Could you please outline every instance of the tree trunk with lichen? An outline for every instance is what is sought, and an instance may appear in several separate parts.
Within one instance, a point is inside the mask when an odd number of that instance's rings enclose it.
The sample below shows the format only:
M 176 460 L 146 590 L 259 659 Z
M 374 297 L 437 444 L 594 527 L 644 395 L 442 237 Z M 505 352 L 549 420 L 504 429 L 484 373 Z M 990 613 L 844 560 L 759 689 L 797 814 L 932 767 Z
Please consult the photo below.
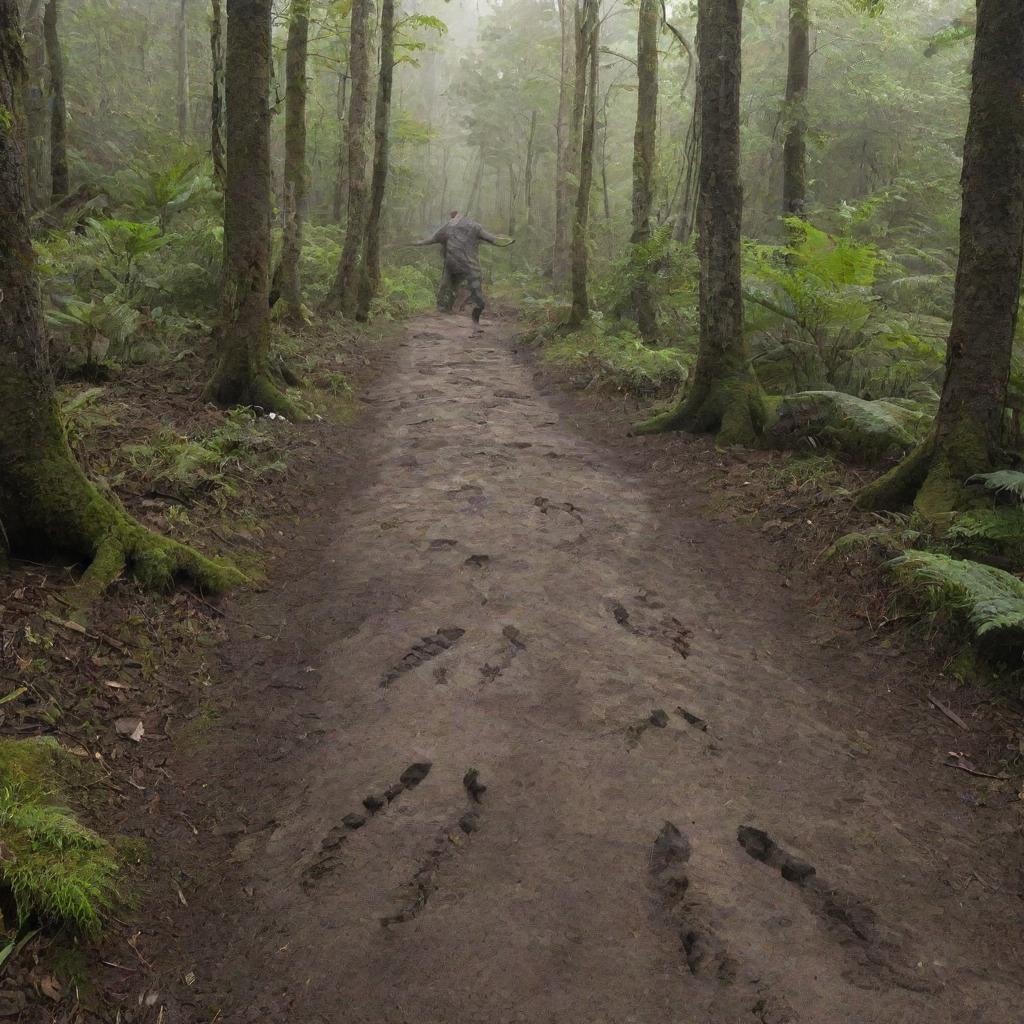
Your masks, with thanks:
M 579 125 L 580 137 L 578 176 L 571 244 L 571 288 L 572 304 L 568 321 L 569 326 L 579 326 L 589 317 L 588 272 L 588 232 L 596 130 L 596 111 L 599 61 L 598 56 L 599 31 L 598 0 L 583 0 L 582 7 L 577 7 L 576 64 L 573 123 Z
M 360 253 L 363 247 L 367 208 L 366 153 L 366 132 L 369 104 L 369 48 L 370 20 L 373 9 L 372 0 L 353 0 L 351 15 L 349 70 L 351 83 L 347 128 L 347 160 L 348 182 L 346 234 L 335 279 L 324 303 L 324 310 L 354 317 L 358 299 Z
M 59 13 L 57 0 L 48 0 L 44 11 L 43 24 L 46 57 L 49 73 L 51 199 L 56 202 L 70 192 L 67 150 L 67 117 L 65 96 L 63 56 L 59 36 Z
M 285 303 L 286 317 L 299 320 L 303 318 L 300 270 L 308 187 L 308 173 L 306 161 L 307 130 L 306 126 L 307 70 L 310 0 L 293 0 L 287 40 L 286 67 L 286 104 L 284 184 L 285 216 L 281 260 L 281 300 Z
M 221 590 L 243 579 L 237 571 L 200 556 L 196 551 L 145 529 L 89 481 L 70 451 L 60 419 L 56 395 L 49 367 L 40 296 L 29 230 L 22 105 L 25 68 L 16 0 L 0 0 L 0 105 L 8 116 L 0 119 L 0 279 L 0 406 L 4 411 L 0 432 L 0 549 L 44 558 L 61 553 L 90 563 L 74 595 L 74 603 L 81 606 L 96 598 L 127 565 L 145 584 L 168 586 L 179 576 L 189 577 L 205 590 Z
M 572 166 L 576 151 L 573 144 L 578 144 L 571 122 L 574 57 L 574 40 L 573 15 L 576 0 L 558 0 L 561 43 L 559 93 L 555 127 L 556 133 L 555 216 L 552 273 L 556 285 L 563 286 L 569 279 L 569 242 L 572 213 Z
M 271 190 L 269 93 L 271 54 L 271 0 L 227 0 L 226 110 L 227 162 L 224 232 L 224 263 L 222 281 L 222 316 L 217 367 L 207 389 L 207 398 L 221 405 L 248 405 L 265 412 L 273 411 L 292 418 L 301 418 L 296 408 L 274 383 L 269 369 L 270 323 Z
M 43 28 L 43 0 L 30 0 L 25 21 L 25 49 L 27 61 L 27 70 L 24 107 L 26 112 L 27 167 L 31 202 L 33 207 L 44 206 L 49 198 L 43 188 L 46 154 L 46 115 L 47 105 L 45 91 L 45 50 Z
M 789 19 L 788 68 L 785 104 L 785 115 L 786 130 L 783 157 L 783 211 L 788 216 L 802 216 L 806 203 L 807 178 L 806 171 L 807 95 L 809 80 L 810 53 L 809 40 L 809 0 L 789 0 Z
M 634 137 L 631 245 L 642 246 L 651 239 L 651 214 L 654 196 L 658 91 L 658 34 L 661 17 L 660 0 L 641 0 L 639 11 L 637 70 L 638 74 L 638 102 Z M 632 297 L 639 330 L 644 341 L 649 344 L 656 341 L 656 314 L 651 286 L 644 267 L 634 288 Z
M 762 432 L 765 419 L 763 395 L 751 367 L 743 330 L 743 301 L 741 285 L 741 238 L 742 192 L 739 173 L 742 0 L 700 0 L 698 8 L 698 87 L 702 131 L 699 176 L 698 213 L 700 277 L 699 290 L 700 338 L 693 381 L 684 399 L 672 410 L 637 426 L 636 433 L 650 433 L 673 429 L 716 433 L 721 444 L 753 443 Z
M 912 503 L 925 515 L 936 517 L 962 507 L 969 499 L 964 484 L 969 476 L 991 470 L 1001 461 L 1002 434 L 1024 256 L 1024 34 L 1024 0 L 979 0 L 969 119 L 964 153 L 959 257 L 955 287 L 953 317 L 947 345 L 946 376 L 938 412 L 928 439 L 896 468 L 861 491 L 857 503 L 866 509 L 895 508 Z
M 225 154 L 223 136 L 223 94 L 224 68 L 223 41 L 223 21 L 221 0 L 211 0 L 211 20 L 210 27 L 212 92 L 210 113 L 211 119 L 211 158 L 213 166 L 214 178 L 223 191 L 226 179 Z
M 178 138 L 183 145 L 187 142 L 189 122 L 189 84 L 187 0 L 179 0 L 176 30 L 176 65 L 177 78 L 176 101 L 176 117 Z
M 370 199 L 365 232 L 365 247 L 361 271 L 356 320 L 366 321 L 371 303 L 377 292 L 380 281 L 380 224 L 389 167 L 389 139 L 394 67 L 394 32 L 395 10 L 394 0 L 382 0 L 380 27 L 380 61 L 374 123 L 374 150 Z

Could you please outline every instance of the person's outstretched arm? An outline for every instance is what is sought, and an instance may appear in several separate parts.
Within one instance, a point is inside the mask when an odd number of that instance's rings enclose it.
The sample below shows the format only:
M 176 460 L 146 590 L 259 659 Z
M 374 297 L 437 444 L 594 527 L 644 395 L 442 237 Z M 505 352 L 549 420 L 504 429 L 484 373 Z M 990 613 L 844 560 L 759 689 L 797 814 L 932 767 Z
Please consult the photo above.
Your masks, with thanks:
M 492 234 L 482 227 L 480 227 L 478 236 L 481 240 L 493 245 L 501 247 L 513 244 L 515 240 L 514 238 L 508 238 L 505 240 L 501 240 L 496 236 Z

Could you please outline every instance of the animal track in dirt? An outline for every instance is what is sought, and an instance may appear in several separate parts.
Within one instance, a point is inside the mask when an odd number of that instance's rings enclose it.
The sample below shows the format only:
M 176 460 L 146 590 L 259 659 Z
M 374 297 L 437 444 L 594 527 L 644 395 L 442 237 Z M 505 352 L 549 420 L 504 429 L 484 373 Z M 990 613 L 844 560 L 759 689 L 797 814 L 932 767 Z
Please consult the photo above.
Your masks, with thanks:
M 491 560 L 490 556 L 485 554 L 476 554 L 467 558 L 463 564 L 468 567 L 475 568 L 482 568 L 488 565 Z
M 556 503 L 545 497 L 536 497 L 533 504 L 544 514 L 548 514 L 550 510 L 564 511 L 582 524 L 583 520 L 580 509 L 569 502 Z
M 385 672 L 379 685 L 383 688 L 388 687 L 404 674 L 433 659 L 448 650 L 465 634 L 465 630 L 457 627 L 439 629 L 435 634 L 423 638 L 402 658 L 400 662 Z
M 632 620 L 630 612 L 619 602 L 613 602 L 610 606 L 610 610 L 617 623 L 635 636 L 652 639 L 669 646 L 684 659 L 690 654 L 689 638 L 693 633 L 673 616 L 665 613 L 656 624 L 637 624 Z
M 422 913 L 438 886 L 438 876 L 442 868 L 456 856 L 457 852 L 465 846 L 469 837 L 480 829 L 482 796 L 489 788 L 480 781 L 480 773 L 471 767 L 463 776 L 463 784 L 471 804 L 456 822 L 443 829 L 435 838 L 429 851 L 419 863 L 411 879 L 405 884 L 399 907 L 395 912 L 383 916 L 379 919 L 381 926 L 386 928 L 413 920 Z
M 350 833 L 365 827 L 368 820 L 366 815 L 354 812 L 343 815 L 341 824 L 332 827 L 322 841 L 314 859 L 302 872 L 301 883 L 304 890 L 311 893 L 320 879 L 333 872 L 342 865 L 340 850 Z M 382 810 L 403 792 L 414 789 L 426 778 L 432 767 L 431 762 L 414 762 L 403 771 L 397 783 L 390 786 L 381 795 L 369 793 L 361 803 L 371 818 Z
M 442 551 L 449 550 L 457 546 L 458 540 L 447 538 L 436 538 L 429 541 L 429 550 L 434 551 Z
M 653 709 L 648 715 L 627 727 L 625 731 L 627 746 L 632 749 L 638 745 L 643 734 L 651 727 L 663 729 L 669 724 L 669 716 L 663 709 Z
M 480 668 L 481 681 L 487 683 L 495 681 L 503 672 L 507 670 L 520 652 L 527 648 L 521 632 L 515 626 L 506 625 L 501 632 L 506 643 L 502 644 L 496 656 L 496 663 L 492 665 L 489 660 Z
M 787 1002 L 770 991 L 757 972 L 731 953 L 712 927 L 710 909 L 692 890 L 688 868 L 693 852 L 689 838 L 672 823 L 665 821 L 648 854 L 648 866 L 657 919 L 670 926 L 677 936 L 690 973 L 711 989 L 711 1021 L 733 1024 L 749 1021 L 764 1024 L 798 1024 L 799 1018 Z
M 861 987 L 876 988 L 881 983 L 919 992 L 933 992 L 938 986 L 917 974 L 910 965 L 913 959 L 905 952 L 906 937 L 882 926 L 874 909 L 861 899 L 833 885 L 818 875 L 814 866 L 791 853 L 772 839 L 766 831 L 749 826 L 739 826 L 736 839 L 751 858 L 778 870 L 783 878 L 797 887 L 811 911 L 821 920 L 827 933 L 852 955 L 856 963 L 855 969 L 846 973 L 847 979 Z

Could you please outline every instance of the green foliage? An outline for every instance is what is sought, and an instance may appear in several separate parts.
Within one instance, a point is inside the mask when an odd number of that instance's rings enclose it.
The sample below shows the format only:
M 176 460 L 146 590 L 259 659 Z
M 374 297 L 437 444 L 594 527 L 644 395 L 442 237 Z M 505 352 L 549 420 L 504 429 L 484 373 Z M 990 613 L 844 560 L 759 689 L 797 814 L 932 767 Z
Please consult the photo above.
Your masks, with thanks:
M 1009 573 L 993 567 L 928 551 L 909 551 L 888 563 L 893 571 L 909 583 L 920 588 L 920 594 L 937 608 L 948 607 L 964 615 L 978 638 L 1014 645 L 1024 641 L 1024 582 Z
M 944 538 L 957 553 L 978 557 L 999 558 L 1014 566 L 1024 565 L 1024 511 L 1017 508 L 1003 508 L 971 510 L 958 516 Z
M 580 387 L 614 391 L 639 397 L 664 397 L 677 391 L 687 382 L 695 356 L 691 353 L 675 348 L 654 349 L 646 345 L 634 330 L 627 327 L 613 330 L 600 316 L 592 316 L 581 328 L 572 332 L 555 334 L 544 348 L 544 359 L 553 365 L 569 372 Z
M 223 503 L 238 493 L 240 480 L 261 480 L 270 474 L 283 472 L 285 467 L 280 455 L 276 432 L 283 428 L 284 421 L 256 417 L 249 409 L 237 408 L 226 413 L 221 424 L 204 437 L 188 438 L 168 428 L 159 431 L 148 443 L 125 446 L 124 451 L 135 473 L 152 485 L 163 487 L 184 498 L 195 498 L 203 494 L 215 502 Z
M 998 495 L 1008 495 L 1018 502 L 1024 503 L 1024 472 L 1009 470 L 1003 470 L 985 474 L 979 474 L 969 478 L 968 483 L 980 483 L 988 490 L 994 492 Z
M 380 288 L 371 308 L 371 316 L 387 319 L 401 318 L 429 310 L 435 305 L 437 282 L 423 267 L 416 265 L 384 267 Z
M 63 758 L 59 747 L 51 740 L 0 741 L 0 856 L 0 885 L 12 895 L 18 920 L 7 924 L 19 929 L 34 921 L 89 933 L 99 931 L 103 916 L 116 899 L 115 883 L 118 867 L 112 847 L 94 832 L 80 824 L 60 803 L 59 769 Z

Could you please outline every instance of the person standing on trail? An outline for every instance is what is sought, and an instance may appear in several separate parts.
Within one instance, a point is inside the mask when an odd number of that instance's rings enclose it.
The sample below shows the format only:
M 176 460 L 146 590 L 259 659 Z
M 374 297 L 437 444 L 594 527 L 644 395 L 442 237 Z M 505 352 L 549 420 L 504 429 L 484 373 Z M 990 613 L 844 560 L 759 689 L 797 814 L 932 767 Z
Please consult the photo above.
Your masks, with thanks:
M 482 273 L 479 258 L 479 245 L 481 241 L 497 246 L 513 245 L 514 239 L 500 241 L 475 221 L 457 211 L 451 211 L 447 222 L 430 237 L 410 244 L 418 246 L 438 244 L 442 246 L 443 271 L 438 293 L 438 309 L 444 312 L 452 312 L 456 290 L 463 284 L 468 288 L 472 305 L 472 320 L 478 324 L 485 304 L 482 288 Z

